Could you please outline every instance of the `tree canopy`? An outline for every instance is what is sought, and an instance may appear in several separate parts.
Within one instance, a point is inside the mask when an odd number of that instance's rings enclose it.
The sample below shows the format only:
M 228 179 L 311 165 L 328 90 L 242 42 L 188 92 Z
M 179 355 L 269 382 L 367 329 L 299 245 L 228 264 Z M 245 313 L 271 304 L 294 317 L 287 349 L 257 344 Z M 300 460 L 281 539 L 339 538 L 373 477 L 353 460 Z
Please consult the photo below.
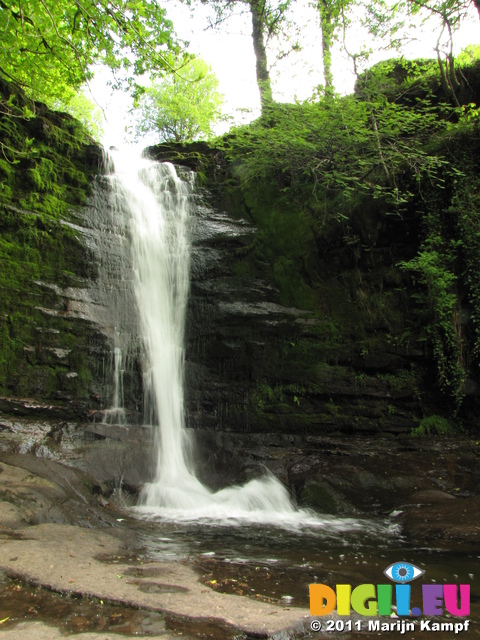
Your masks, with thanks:
M 140 118 L 136 127 L 137 136 L 151 131 L 158 133 L 162 141 L 188 142 L 203 138 L 209 138 L 212 134 L 212 126 L 220 115 L 220 107 L 224 99 L 218 91 L 218 80 L 207 63 L 199 59 L 193 59 L 175 74 L 151 86 L 146 88 L 142 96 L 137 102 L 140 113 Z
M 66 101 L 55 100 L 53 106 L 56 110 L 68 113 L 81 122 L 84 127 L 95 140 L 100 141 L 104 132 L 103 123 L 103 117 L 101 109 L 91 100 L 87 96 L 82 90 L 76 92 L 72 92 L 72 97 Z
M 28 95 L 51 103 L 55 99 L 65 99 L 71 97 L 71 88 L 77 89 L 92 76 L 94 63 L 104 64 L 115 70 L 126 69 L 129 74 L 128 85 L 133 85 L 133 75 L 140 76 L 148 72 L 155 75 L 175 68 L 175 58 L 181 49 L 175 38 L 172 24 L 166 17 L 166 13 L 155 0 L 21 0 L 0 0 L 0 73 L 23 88 Z

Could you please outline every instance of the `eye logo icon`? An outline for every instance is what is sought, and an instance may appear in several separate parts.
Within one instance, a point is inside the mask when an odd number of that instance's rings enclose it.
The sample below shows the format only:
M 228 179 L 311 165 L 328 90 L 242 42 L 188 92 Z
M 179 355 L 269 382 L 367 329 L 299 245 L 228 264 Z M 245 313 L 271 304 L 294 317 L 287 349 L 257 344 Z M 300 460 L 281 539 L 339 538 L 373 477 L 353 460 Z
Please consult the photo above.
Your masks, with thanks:
M 384 574 L 391 580 L 398 583 L 407 583 L 412 581 L 424 574 L 426 572 L 416 566 L 407 562 L 395 562 L 389 566 L 384 570 Z

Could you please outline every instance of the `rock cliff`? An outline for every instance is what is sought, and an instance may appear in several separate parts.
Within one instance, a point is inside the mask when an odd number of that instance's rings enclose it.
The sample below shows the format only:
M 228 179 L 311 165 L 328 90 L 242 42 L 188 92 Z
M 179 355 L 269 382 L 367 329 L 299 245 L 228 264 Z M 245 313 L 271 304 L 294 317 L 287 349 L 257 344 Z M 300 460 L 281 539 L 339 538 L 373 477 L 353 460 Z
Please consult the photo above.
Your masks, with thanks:
M 258 464 L 266 464 L 287 482 L 300 500 L 309 502 L 318 484 L 322 465 L 302 464 L 303 456 L 334 446 L 340 437 L 353 444 L 358 437 L 404 438 L 416 430 L 424 435 L 448 432 L 459 419 L 468 428 L 476 428 L 478 399 L 473 355 L 460 407 L 440 388 L 433 349 L 427 338 L 419 311 L 419 290 L 410 273 L 398 266 L 417 256 L 424 233 L 422 217 L 415 202 L 407 217 L 389 215 L 377 200 L 360 197 L 347 221 L 337 218 L 332 222 L 319 216 L 318 204 L 306 193 L 294 198 L 279 180 L 259 185 L 242 179 L 243 164 L 229 160 L 219 145 L 196 143 L 188 146 L 164 145 L 147 149 L 149 157 L 191 167 L 198 172 L 195 217 L 192 233 L 191 291 L 186 334 L 186 423 L 197 434 L 199 474 L 213 485 L 246 478 Z M 134 490 L 149 477 L 149 429 L 142 429 L 142 370 L 135 306 L 124 301 L 131 293 L 127 224 L 119 226 L 118 237 L 113 237 L 108 208 L 109 180 L 102 153 L 68 115 L 49 112 L 43 105 L 37 105 L 28 119 L 3 118 L 0 135 L 4 158 L 0 163 L 3 185 L 0 195 L 2 310 L 0 320 L 0 410 L 8 416 L 4 428 L 16 434 L 13 418 L 54 421 L 47 430 L 37 429 L 32 442 L 50 457 L 81 434 L 85 448 L 80 466 L 94 474 L 107 494 L 120 479 Z M 114 348 L 120 342 L 126 359 L 122 368 L 123 400 L 131 430 L 109 414 L 114 390 Z M 472 309 L 464 282 L 458 296 L 458 327 L 466 352 L 473 354 Z M 19 92 L 11 100 L 20 110 L 28 103 Z M 314 489 L 304 480 L 310 473 L 317 478 Z M 11 88 L 2 84 L 3 96 L 10 96 Z M 29 432 L 23 421 L 17 430 Z

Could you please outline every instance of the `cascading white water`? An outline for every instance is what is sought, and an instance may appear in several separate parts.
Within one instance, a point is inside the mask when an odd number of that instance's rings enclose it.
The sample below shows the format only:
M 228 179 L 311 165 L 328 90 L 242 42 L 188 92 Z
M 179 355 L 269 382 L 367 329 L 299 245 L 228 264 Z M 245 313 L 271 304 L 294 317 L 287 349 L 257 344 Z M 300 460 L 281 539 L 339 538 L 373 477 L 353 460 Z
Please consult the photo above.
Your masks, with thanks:
M 185 318 L 189 285 L 189 218 L 191 206 L 191 183 L 178 177 L 173 165 L 154 163 L 141 158 L 135 159 L 130 150 L 128 154 L 114 153 L 117 195 L 131 214 L 132 263 L 135 274 L 134 284 L 146 354 L 144 369 L 146 406 L 145 415 L 157 429 L 157 454 L 155 479 L 142 488 L 138 510 L 145 515 L 183 521 L 208 519 L 231 523 L 240 520 L 295 526 L 301 524 L 326 527 L 333 531 L 362 528 L 357 520 L 326 518 L 320 519 L 307 510 L 298 510 L 293 507 L 286 489 L 271 473 L 240 486 L 229 487 L 213 493 L 195 477 L 190 463 L 188 435 L 184 423 L 183 373 Z
M 105 413 L 104 422 L 111 424 L 126 425 L 126 416 L 124 407 L 123 386 L 123 379 L 124 369 L 123 354 L 120 347 L 116 346 L 114 349 L 114 382 L 112 405 Z

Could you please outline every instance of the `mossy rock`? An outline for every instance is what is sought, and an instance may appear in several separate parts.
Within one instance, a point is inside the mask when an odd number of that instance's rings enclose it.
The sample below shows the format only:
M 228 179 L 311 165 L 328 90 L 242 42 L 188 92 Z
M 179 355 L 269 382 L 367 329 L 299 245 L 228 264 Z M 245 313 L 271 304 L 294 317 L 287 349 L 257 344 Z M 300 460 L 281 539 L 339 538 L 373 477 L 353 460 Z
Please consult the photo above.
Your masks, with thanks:
M 21 91 L 0 78 L 0 95 L 9 105 L 8 112 L 3 114 L 0 124 L 0 142 L 3 152 L 0 168 L 2 183 L 0 190 L 0 294 L 2 301 L 0 320 L 0 393 L 51 400 L 66 387 L 76 398 L 88 398 L 92 363 L 85 354 L 90 328 L 74 326 L 76 321 L 66 321 L 59 312 L 64 310 L 65 300 L 54 291 L 76 285 L 84 278 L 94 275 L 89 255 L 78 233 L 63 223 L 70 220 L 76 221 L 75 213 L 86 201 L 91 192 L 92 182 L 102 162 L 102 150 L 95 145 L 80 123 L 67 114 L 52 112 L 45 105 L 28 100 Z M 49 348 L 77 351 L 77 356 L 60 367 Z M 51 288 L 39 286 L 39 282 L 54 284 Z M 51 310 L 50 316 L 43 313 L 42 307 Z M 66 377 L 72 371 L 77 372 L 75 376 Z
M 335 515 L 355 514 L 355 508 L 342 496 L 327 483 L 319 481 L 312 481 L 307 483 L 301 492 L 299 498 L 299 506 L 310 508 L 321 513 Z

